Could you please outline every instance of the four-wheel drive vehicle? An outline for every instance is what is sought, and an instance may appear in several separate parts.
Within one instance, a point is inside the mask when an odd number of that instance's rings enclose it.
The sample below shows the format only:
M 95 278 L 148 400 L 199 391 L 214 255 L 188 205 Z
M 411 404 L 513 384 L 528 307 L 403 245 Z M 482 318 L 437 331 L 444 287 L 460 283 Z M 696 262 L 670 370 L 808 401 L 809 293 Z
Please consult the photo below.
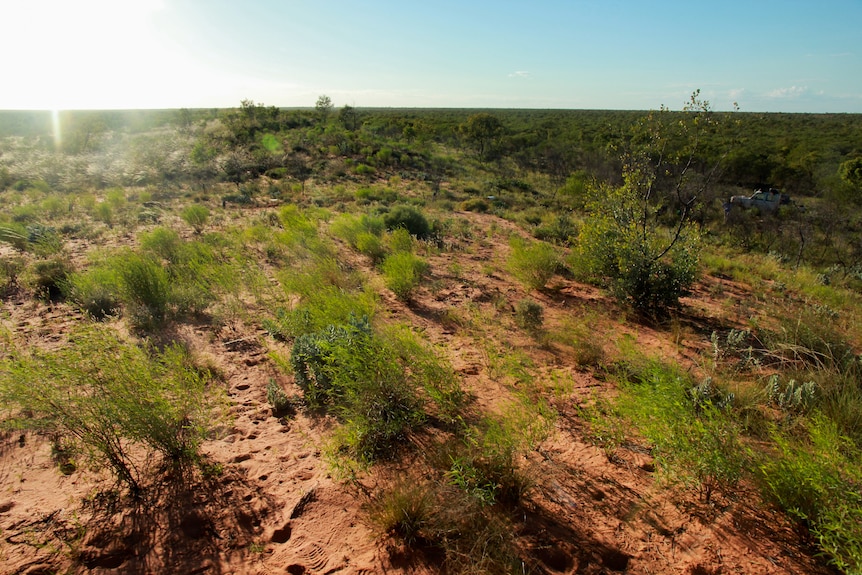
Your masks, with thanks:
M 762 212 L 768 212 L 777 211 L 780 205 L 786 205 L 791 203 L 789 195 L 782 193 L 770 187 L 769 191 L 757 190 L 750 197 L 742 196 L 732 196 L 730 200 L 731 205 L 735 205 L 744 208 L 756 208 Z

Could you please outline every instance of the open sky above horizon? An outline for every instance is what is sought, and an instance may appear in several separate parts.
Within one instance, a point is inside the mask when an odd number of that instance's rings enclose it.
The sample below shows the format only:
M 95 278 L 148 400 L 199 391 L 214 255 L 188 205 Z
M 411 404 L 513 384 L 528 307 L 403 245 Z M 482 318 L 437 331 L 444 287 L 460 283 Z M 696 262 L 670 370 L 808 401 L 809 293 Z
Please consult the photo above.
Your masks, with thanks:
M 735 101 L 743 112 L 862 112 L 862 0 L 726 0 L 720 3 L 624 0 L 441 0 L 430 2 L 375 0 L 360 3 L 341 0 L 33 0 L 16 2 L 0 0 L 0 19 L 5 23 L 0 45 L 5 80 L 0 95 L 0 109 L 103 109 L 236 107 L 244 99 L 275 106 L 313 106 L 319 95 L 327 94 L 336 106 L 391 107 L 629 109 L 681 108 L 695 89 L 718 110 L 732 109 Z

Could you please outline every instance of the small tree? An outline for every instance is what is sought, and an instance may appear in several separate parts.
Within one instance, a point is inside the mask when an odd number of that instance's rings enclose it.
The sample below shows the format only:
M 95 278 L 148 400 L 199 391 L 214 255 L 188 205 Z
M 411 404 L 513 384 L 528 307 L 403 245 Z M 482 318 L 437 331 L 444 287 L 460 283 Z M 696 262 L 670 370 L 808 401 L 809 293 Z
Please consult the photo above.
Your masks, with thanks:
M 331 112 L 332 112 L 334 106 L 329 96 L 325 95 L 321 95 L 316 102 L 315 107 L 315 111 L 321 125 L 325 125 Z
M 339 112 L 339 120 L 347 131 L 357 131 L 359 124 L 359 114 L 355 108 L 349 105 L 345 105 Z
M 715 145 L 725 143 L 718 120 L 696 90 L 681 113 L 673 113 L 664 107 L 657 113 L 652 113 L 637 124 L 622 156 L 622 186 L 593 185 L 588 207 L 591 214 L 581 229 L 579 240 L 581 260 L 587 271 L 609 283 L 614 294 L 640 311 L 653 315 L 663 314 L 685 294 L 697 277 L 698 235 L 692 224 L 691 215 L 695 205 L 715 178 L 726 152 Z
M 480 158 L 487 159 L 496 140 L 502 135 L 503 129 L 503 125 L 497 117 L 491 114 L 483 112 L 469 117 L 465 123 L 461 126 L 461 130 L 465 137 L 475 148 Z

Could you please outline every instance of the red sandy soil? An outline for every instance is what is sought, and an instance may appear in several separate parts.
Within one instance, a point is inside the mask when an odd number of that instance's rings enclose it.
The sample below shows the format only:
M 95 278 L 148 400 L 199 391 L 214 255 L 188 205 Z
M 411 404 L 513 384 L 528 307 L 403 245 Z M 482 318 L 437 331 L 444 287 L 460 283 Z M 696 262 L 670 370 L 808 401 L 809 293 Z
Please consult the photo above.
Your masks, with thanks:
M 221 370 L 228 393 L 230 414 L 204 445 L 204 452 L 223 472 L 183 479 L 160 471 L 138 501 L 116 490 L 108 474 L 80 467 L 68 476 L 58 471 L 48 439 L 33 433 L 9 433 L 0 440 L 0 573 L 40 574 L 57 573 L 307 574 L 438 573 L 433 558 L 418 555 L 374 533 L 361 508 L 384 478 L 406 473 L 415 458 L 408 454 L 405 462 L 382 465 L 352 482 L 337 479 L 320 453 L 335 423 L 301 412 L 286 420 L 274 417 L 265 397 L 265 385 L 274 377 L 290 396 L 299 393 L 290 375 L 280 372 L 269 357 L 269 350 L 290 351 L 255 326 L 232 324 L 219 327 L 182 324 L 175 334 Z M 520 233 L 512 224 L 489 215 L 458 214 L 469 219 L 478 239 L 468 249 L 429 256 L 433 275 L 409 306 L 384 293 L 381 308 L 395 319 L 409 323 L 445 352 L 479 407 L 492 406 L 508 393 L 506 386 L 490 377 L 486 352 L 477 344 L 476 333 L 461 322 L 468 308 L 498 319 L 484 336 L 522 349 L 536 362 L 539 379 L 550 370 L 565 375 L 568 386 L 552 399 L 559 415 L 552 434 L 520 462 L 535 477 L 514 522 L 526 568 L 548 574 L 776 574 L 831 573 L 794 524 L 762 501 L 752 486 L 742 484 L 735 493 L 716 495 L 708 505 L 695 492 L 661 485 L 648 449 L 632 442 L 609 454 L 589 441 L 577 407 L 614 391 L 612 383 L 575 363 L 570 349 L 557 345 L 538 345 L 514 327 L 507 305 L 529 295 L 502 267 L 508 246 L 504 232 Z M 600 320 L 594 337 L 608 348 L 625 332 L 648 354 L 672 358 L 696 370 L 712 329 L 737 325 L 736 308 L 746 295 L 744 286 L 708 277 L 685 303 L 676 328 L 652 328 L 624 321 L 624 314 L 600 290 L 557 277 L 548 289 L 529 294 L 543 305 L 549 330 L 569 318 L 594 313 Z M 81 316 L 64 304 L 45 304 L 19 292 L 2 302 L 2 323 L 42 346 L 57 340 Z M 375 273 L 359 255 L 344 253 L 352 264 Z M 461 270 L 453 276 L 453 261 Z

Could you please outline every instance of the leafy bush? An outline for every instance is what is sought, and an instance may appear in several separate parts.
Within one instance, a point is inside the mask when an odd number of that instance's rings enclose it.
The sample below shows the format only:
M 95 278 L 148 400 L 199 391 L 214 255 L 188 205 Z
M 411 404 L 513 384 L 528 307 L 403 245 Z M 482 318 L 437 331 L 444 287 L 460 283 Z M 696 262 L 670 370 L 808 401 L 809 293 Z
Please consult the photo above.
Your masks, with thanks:
M 427 239 L 431 232 L 431 227 L 428 221 L 422 213 L 412 206 L 404 205 L 398 205 L 391 209 L 384 217 L 386 227 L 389 231 L 399 228 L 404 228 L 412 235 L 420 239 Z
M 579 235 L 578 255 L 582 266 L 600 281 L 608 281 L 613 295 L 641 312 L 658 315 L 677 305 L 680 297 L 686 294 L 697 278 L 698 264 L 698 237 L 694 230 L 682 222 L 678 229 L 669 231 L 643 219 L 644 207 L 636 185 L 628 183 L 617 189 L 603 187 L 595 191 L 590 216 L 582 226 Z
M 339 435 L 339 442 L 360 461 L 367 462 L 390 455 L 394 447 L 405 439 L 408 431 L 418 425 L 424 418 L 415 382 L 410 377 L 390 345 L 373 334 L 366 319 L 353 319 L 349 325 L 330 326 L 320 332 L 299 336 L 294 345 L 290 360 L 298 384 L 303 390 L 306 401 L 313 407 L 325 406 L 336 413 L 345 424 Z
M 542 289 L 557 271 L 560 264 L 557 248 L 543 242 L 537 242 L 529 244 L 518 238 L 513 238 L 510 242 L 511 252 L 507 263 L 510 271 L 517 279 L 530 289 Z
M 429 267 L 426 261 L 409 252 L 398 252 L 387 256 L 382 265 L 382 269 L 386 286 L 402 301 L 408 301 L 414 291 L 420 283 L 423 277 L 428 271 Z

